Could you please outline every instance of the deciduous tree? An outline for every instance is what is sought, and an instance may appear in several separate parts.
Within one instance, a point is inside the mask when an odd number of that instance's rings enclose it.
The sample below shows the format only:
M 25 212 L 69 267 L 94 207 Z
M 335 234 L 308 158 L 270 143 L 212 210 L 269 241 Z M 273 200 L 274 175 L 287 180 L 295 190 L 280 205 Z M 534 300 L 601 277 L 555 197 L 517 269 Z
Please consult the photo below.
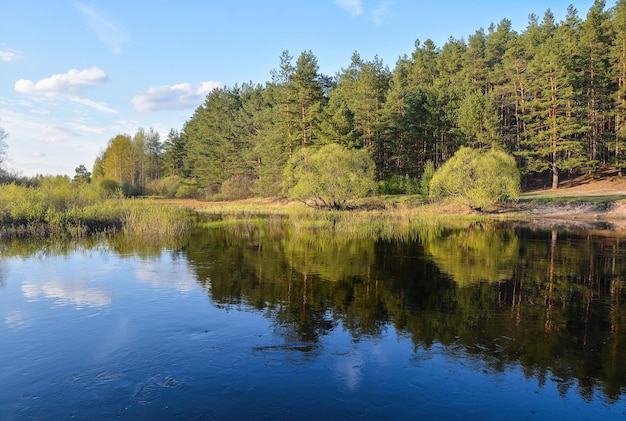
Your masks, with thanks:
M 338 144 L 330 144 L 318 150 L 307 148 L 301 148 L 289 161 L 284 170 L 283 178 L 285 190 L 289 197 L 317 207 L 331 207 L 337 209 L 344 208 L 349 200 L 367 196 L 373 192 L 376 187 L 374 171 L 375 165 L 368 153 L 364 150 L 348 149 Z

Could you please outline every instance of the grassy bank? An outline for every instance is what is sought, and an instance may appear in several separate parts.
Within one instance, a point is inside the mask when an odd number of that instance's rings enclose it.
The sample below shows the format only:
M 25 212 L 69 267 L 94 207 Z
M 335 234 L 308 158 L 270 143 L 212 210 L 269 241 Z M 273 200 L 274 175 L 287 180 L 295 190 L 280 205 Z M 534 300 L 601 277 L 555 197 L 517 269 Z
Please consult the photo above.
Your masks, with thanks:
M 575 183 L 566 183 L 557 190 L 540 189 L 524 192 L 518 202 L 506 204 L 491 212 L 479 212 L 457 202 L 430 202 L 417 195 L 391 196 L 377 196 L 353 202 L 351 209 L 346 211 L 317 210 L 296 202 L 277 199 L 256 199 L 228 202 L 209 202 L 178 200 L 166 201 L 156 201 L 170 206 L 187 208 L 200 212 L 219 216 L 222 222 L 227 219 L 231 221 L 253 218 L 260 214 L 288 217 L 296 229 L 323 229 L 360 235 L 379 233 L 384 237 L 385 232 L 394 231 L 410 232 L 415 225 L 446 226 L 464 225 L 474 222 L 501 221 L 521 222 L 543 226 L 557 225 L 562 226 L 572 225 L 577 226 L 583 221 L 591 223 L 608 220 L 615 229 L 626 229 L 626 179 L 615 177 L 598 180 L 590 179 L 579 180 Z
M 48 179 L 39 187 L 30 187 L 11 184 L 0 186 L 0 237 L 40 237 L 57 236 L 82 237 L 92 233 L 104 232 L 108 233 L 123 232 L 133 235 L 154 236 L 171 236 L 180 235 L 189 229 L 190 224 L 184 211 L 170 207 L 160 206 L 148 201 L 133 199 L 122 199 L 96 186 L 88 185 L 76 185 L 63 178 Z
M 111 233 L 124 232 L 130 236 L 146 238 L 155 237 L 167 238 L 183 236 L 192 227 L 187 212 L 191 210 L 214 216 L 218 224 L 229 224 L 251 222 L 260 215 L 287 220 L 297 232 L 313 231 L 340 233 L 357 237 L 410 237 L 418 230 L 430 229 L 434 232 L 444 227 L 465 226 L 471 223 L 493 221 L 526 221 L 558 219 L 563 220 L 618 220 L 626 229 L 626 181 L 620 178 L 582 183 L 555 190 L 537 190 L 524 193 L 519 202 L 503 206 L 495 212 L 481 213 L 457 202 L 430 202 L 417 195 L 391 196 L 379 196 L 354 201 L 349 210 L 322 210 L 309 207 L 301 203 L 278 199 L 255 199 L 226 202 L 206 202 L 190 200 L 142 199 L 124 199 L 114 192 L 106 191 L 95 185 L 74 184 L 65 178 L 45 178 L 39 187 L 30 187 L 13 184 L 0 185 L 0 237 L 33 237 L 64 236 L 75 238 L 99 232 Z
M 190 209 L 216 218 L 208 224 L 214 227 L 243 224 L 255 224 L 260 216 L 273 218 L 276 223 L 289 224 L 295 234 L 317 233 L 322 234 L 346 235 L 355 238 L 365 238 L 412 239 L 419 235 L 423 237 L 429 233 L 435 235 L 445 228 L 465 227 L 473 223 L 501 219 L 496 215 L 481 214 L 463 206 L 453 203 L 430 203 L 416 196 L 380 196 L 360 200 L 353 203 L 349 210 L 315 209 L 300 203 L 277 199 L 260 199 L 229 202 L 207 202 L 183 200 L 154 200 L 154 202 L 169 206 Z

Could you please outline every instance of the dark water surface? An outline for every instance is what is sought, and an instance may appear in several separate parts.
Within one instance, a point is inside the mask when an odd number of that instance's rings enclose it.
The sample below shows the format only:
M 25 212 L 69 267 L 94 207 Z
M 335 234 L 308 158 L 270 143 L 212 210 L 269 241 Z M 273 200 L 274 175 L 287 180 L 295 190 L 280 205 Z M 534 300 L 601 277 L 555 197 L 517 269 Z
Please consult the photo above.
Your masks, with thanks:
M 186 240 L 167 246 L 121 238 L 85 240 L 79 244 L 17 241 L 0 244 L 0 419 L 234 419 L 620 419 L 626 414 L 626 238 L 611 232 L 534 231 L 529 229 L 479 226 L 416 233 L 412 240 L 359 239 L 316 232 L 295 232 L 276 222 L 199 228 Z

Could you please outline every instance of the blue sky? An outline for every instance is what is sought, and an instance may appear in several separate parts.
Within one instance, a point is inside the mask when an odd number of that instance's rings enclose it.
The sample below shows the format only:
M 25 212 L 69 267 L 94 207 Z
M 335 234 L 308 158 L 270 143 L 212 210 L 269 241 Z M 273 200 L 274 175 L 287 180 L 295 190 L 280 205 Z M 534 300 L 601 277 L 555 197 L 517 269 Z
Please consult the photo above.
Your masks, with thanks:
M 594 0 L 459 1 L 445 0 L 203 0 L 155 1 L 133 0 L 5 0 L 0 3 L 0 124 L 8 133 L 8 167 L 26 176 L 53 174 L 73 175 L 76 167 L 83 163 L 90 171 L 95 159 L 111 138 L 120 133 L 134 134 L 139 127 L 157 129 L 163 141 L 171 128 L 179 130 L 211 89 L 217 86 L 231 86 L 245 82 L 264 83 L 270 80 L 270 70 L 278 68 L 281 51 L 288 50 L 295 58 L 303 51 L 312 50 L 323 74 L 333 75 L 349 65 L 353 51 L 368 61 L 377 55 L 392 70 L 399 57 L 414 50 L 415 40 L 431 39 L 441 47 L 449 37 L 465 39 L 478 29 L 508 18 L 516 31 L 524 31 L 530 12 L 542 17 L 548 7 L 560 21 L 571 3 L 576 7 L 581 18 L 585 17 Z M 616 2 L 607 0 L 607 9 Z

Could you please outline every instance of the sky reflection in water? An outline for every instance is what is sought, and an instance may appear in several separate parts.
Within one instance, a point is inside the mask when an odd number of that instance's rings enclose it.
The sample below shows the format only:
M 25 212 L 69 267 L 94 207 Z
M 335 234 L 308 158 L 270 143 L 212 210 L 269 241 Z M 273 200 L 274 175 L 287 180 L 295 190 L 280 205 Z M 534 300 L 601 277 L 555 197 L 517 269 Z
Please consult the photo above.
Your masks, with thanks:
M 4 253 L 0 289 L 0 385 L 0 419 L 49 418 L 107 419 L 164 418 L 207 419 L 278 418 L 287 419 L 351 418 L 421 419 L 586 419 L 625 415 L 623 365 L 603 362 L 611 354 L 623 361 L 624 345 L 611 335 L 623 335 L 624 255 L 617 239 L 598 238 L 586 243 L 584 237 L 560 233 L 532 233 L 527 231 L 449 232 L 434 242 L 399 243 L 369 240 L 316 243 L 309 238 L 264 236 L 259 230 L 224 230 L 199 231 L 182 250 L 164 251 L 150 256 L 79 247 L 64 254 Z M 592 276 L 591 322 L 600 326 L 580 324 L 578 298 L 589 291 L 583 278 Z M 605 364 L 596 368 L 564 367 L 577 359 Z M 448 250 L 458 250 L 466 272 L 458 268 Z M 493 264 L 480 250 L 495 250 L 498 261 Z M 572 274 L 593 261 L 593 273 Z M 575 251 L 583 249 L 586 257 L 579 262 Z M 542 361 L 557 350 L 563 354 Z M 602 347 L 603 341 L 614 347 L 614 351 Z

